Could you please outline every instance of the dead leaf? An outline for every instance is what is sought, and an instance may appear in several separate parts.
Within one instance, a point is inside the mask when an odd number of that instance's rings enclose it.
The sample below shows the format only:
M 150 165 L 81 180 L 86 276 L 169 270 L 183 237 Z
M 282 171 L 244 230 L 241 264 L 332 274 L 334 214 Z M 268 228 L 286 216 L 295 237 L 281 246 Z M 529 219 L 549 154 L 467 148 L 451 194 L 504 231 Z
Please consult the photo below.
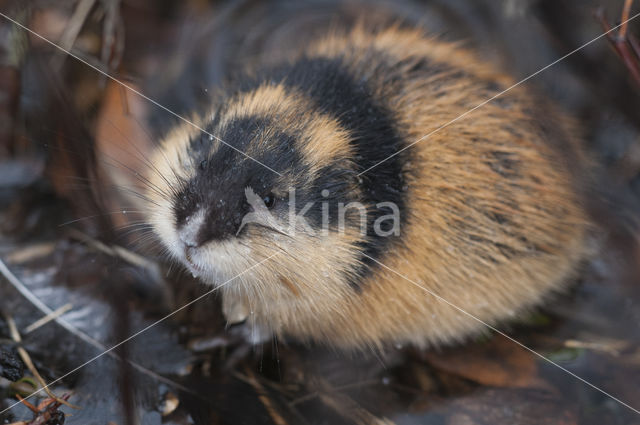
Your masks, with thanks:
M 488 342 L 445 350 L 438 352 L 424 352 L 424 358 L 436 368 L 452 374 L 460 376 L 480 384 L 489 386 L 515 388 L 534 388 L 551 390 L 551 386 L 538 375 L 538 369 L 537 358 L 524 349 L 502 337 L 495 337 Z

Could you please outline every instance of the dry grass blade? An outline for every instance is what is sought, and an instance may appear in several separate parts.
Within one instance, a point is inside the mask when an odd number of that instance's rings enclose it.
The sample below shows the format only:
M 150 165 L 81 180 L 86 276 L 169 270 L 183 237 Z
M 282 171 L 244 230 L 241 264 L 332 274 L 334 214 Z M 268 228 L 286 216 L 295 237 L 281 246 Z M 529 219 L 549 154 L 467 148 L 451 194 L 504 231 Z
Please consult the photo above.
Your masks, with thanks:
M 29 290 L 9 269 L 4 262 L 0 258 L 0 274 L 34 306 L 44 314 L 46 315 L 50 315 L 55 312 L 46 305 Z M 105 349 L 103 345 L 86 334 L 72 326 L 67 322 L 58 317 L 53 320 L 69 332 L 83 341 L 100 350 L 104 350 Z
M 28 334 L 34 331 L 48 323 L 53 320 L 61 316 L 73 308 L 72 304 L 65 304 L 65 305 L 57 309 L 51 313 L 46 315 L 32 324 L 25 328 L 24 334 Z
M 6 256 L 7 262 L 13 264 L 20 264 L 35 260 L 49 255 L 55 251 L 56 245 L 54 242 L 44 242 L 31 245 L 21 249 L 16 250 Z
M 4 276 L 7 281 L 30 302 L 39 310 L 46 315 L 50 315 L 55 312 L 47 306 L 30 291 L 8 268 L 4 262 L 0 258 L 0 275 Z M 76 328 L 60 317 L 55 317 L 53 321 L 72 334 L 89 345 L 102 352 L 107 351 L 107 347 L 82 331 Z M 146 368 L 141 365 L 130 360 L 127 360 L 133 367 L 137 371 L 154 379 L 189 393 L 194 393 L 190 389 L 176 382 Z M 115 353 L 108 351 L 109 356 L 118 360 L 123 360 Z
M 71 50 L 87 18 L 95 3 L 95 0 L 80 0 L 77 4 L 74 12 L 59 42 L 66 50 Z M 58 70 L 62 65 L 67 55 L 59 53 L 53 59 L 53 67 Z
M 140 255 L 126 249 L 122 247 L 113 245 L 109 246 L 75 229 L 71 229 L 69 232 L 69 236 L 82 242 L 94 250 L 101 252 L 114 257 L 118 257 L 130 264 L 134 266 L 142 268 L 157 274 L 158 266 L 153 262 L 148 260 Z
M 22 346 L 18 345 L 17 350 L 22 360 L 33 375 L 38 381 L 48 395 L 57 402 L 74 409 L 80 409 L 80 407 L 72 404 L 54 394 L 49 388 L 47 384 L 38 371 L 26 350 Z M 18 344 L 22 343 L 22 339 L 14 321 L 11 316 L 5 315 L 5 319 L 8 325 L 11 338 Z

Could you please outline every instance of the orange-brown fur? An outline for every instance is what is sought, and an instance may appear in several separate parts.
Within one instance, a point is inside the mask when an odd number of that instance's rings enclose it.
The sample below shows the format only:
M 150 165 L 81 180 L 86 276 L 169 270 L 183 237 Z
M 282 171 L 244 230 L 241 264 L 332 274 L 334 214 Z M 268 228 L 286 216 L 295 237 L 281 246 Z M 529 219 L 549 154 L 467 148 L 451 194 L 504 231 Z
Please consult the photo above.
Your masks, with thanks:
M 378 259 L 386 267 L 376 266 L 357 291 L 345 284 L 338 271 L 349 271 L 359 259 L 355 245 L 361 238 L 356 228 L 312 238 L 301 232 L 290 242 L 256 233 L 249 254 L 221 260 L 234 252 L 230 244 L 208 248 L 207 255 L 232 277 L 274 253 L 278 254 L 221 288 L 226 312 L 245 311 L 251 323 L 279 334 L 341 347 L 378 347 L 388 342 L 410 343 L 422 346 L 459 341 L 484 329 L 482 324 L 433 296 L 431 291 L 484 322 L 493 324 L 534 306 L 567 283 L 588 251 L 589 222 L 581 205 L 578 181 L 585 157 L 567 120 L 554 110 L 541 107 L 527 88 L 517 87 L 414 145 L 409 163 L 408 222 L 400 229 L 402 242 Z M 331 35 L 295 55 L 331 57 L 342 54 L 350 59 L 350 72 L 360 77 L 371 67 L 371 46 L 388 54 L 377 59 L 394 65 L 402 80 L 393 86 L 382 84 L 382 76 L 368 75 L 376 96 L 392 110 L 407 142 L 416 141 L 514 83 L 511 79 L 458 46 L 426 37 L 419 31 L 392 28 L 373 34 L 361 27 L 345 35 Z M 288 111 L 307 111 L 305 97 L 281 86 L 266 86 L 240 99 L 230 99 L 229 119 L 247 114 L 277 114 L 279 127 L 301 127 L 306 133 L 304 156 L 315 174 L 330 157 L 351 155 L 347 136 L 335 120 L 327 116 L 309 116 L 302 120 L 287 120 Z M 193 132 L 186 123 L 169 136 L 153 159 L 170 180 L 169 164 L 182 175 L 189 175 L 184 165 L 165 161 L 184 149 L 186 133 Z M 422 57 L 467 72 L 464 78 L 442 73 L 424 78 L 410 69 Z M 172 240 L 172 230 L 165 210 L 148 217 L 163 240 Z M 544 132 L 533 121 L 546 119 L 552 131 Z M 158 187 L 167 185 L 158 175 L 148 176 Z M 163 205 L 167 202 L 151 191 L 146 195 Z M 495 91 L 486 90 L 486 82 L 495 83 Z M 246 153 L 262 147 L 257 141 Z M 503 169 L 505 164 L 516 166 L 517 170 Z M 501 217 L 499 226 L 491 214 Z

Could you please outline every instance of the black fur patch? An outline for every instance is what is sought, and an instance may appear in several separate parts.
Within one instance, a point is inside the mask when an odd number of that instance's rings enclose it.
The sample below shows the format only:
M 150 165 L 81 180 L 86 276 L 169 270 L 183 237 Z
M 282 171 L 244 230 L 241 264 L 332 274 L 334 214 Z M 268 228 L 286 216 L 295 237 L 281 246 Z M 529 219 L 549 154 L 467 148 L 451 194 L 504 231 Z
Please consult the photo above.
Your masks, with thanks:
M 211 240 L 220 240 L 235 236 L 244 215 L 251 210 L 245 195 L 245 188 L 249 187 L 262 198 L 271 192 L 277 175 L 270 170 L 242 154 L 247 148 L 265 129 L 270 128 L 269 133 L 270 148 L 251 156 L 256 160 L 277 170 L 282 170 L 292 163 L 301 163 L 301 160 L 292 148 L 295 144 L 294 138 L 290 135 L 280 132 L 274 132 L 270 120 L 253 117 L 246 117 L 229 122 L 223 129 L 213 129 L 214 122 L 206 130 L 212 134 L 219 134 L 219 138 L 235 148 L 222 144 L 212 154 L 211 149 L 216 143 L 205 133 L 190 142 L 190 157 L 199 166 L 195 177 L 186 183 L 176 198 L 174 205 L 176 227 L 180 228 L 188 217 L 202 208 L 207 208 L 206 220 L 198 236 L 198 245 Z
M 400 233 L 407 221 L 406 177 L 404 167 L 411 149 L 387 159 L 407 145 L 396 129 L 393 113 L 384 105 L 383 100 L 374 98 L 372 91 L 365 79 L 356 80 L 347 70 L 341 58 L 304 58 L 290 65 L 269 70 L 253 81 L 243 85 L 243 91 L 253 90 L 262 85 L 282 83 L 307 95 L 313 102 L 317 112 L 330 115 L 337 119 L 342 126 L 350 131 L 355 152 L 354 161 L 357 165 L 357 172 L 362 172 L 384 160 L 381 164 L 361 176 L 358 183 L 365 199 L 343 199 L 342 202 L 359 201 L 372 208 L 367 217 L 367 239 L 362 248 L 364 254 L 361 259 L 364 266 L 360 272 L 361 281 L 376 264 L 367 257 L 379 258 L 390 248 L 397 236 L 384 237 L 375 235 L 373 225 L 379 217 L 390 214 L 391 210 L 376 208 L 376 204 L 383 202 L 394 202 L 398 207 L 401 215 Z M 331 191 L 331 186 L 336 180 L 335 174 L 345 171 L 333 167 L 319 174 L 314 183 L 319 192 L 325 188 Z M 307 216 L 317 220 L 322 216 L 319 203 Z M 337 216 L 337 206 L 329 206 Z M 360 282 L 351 282 L 357 287 Z M 379 72 L 390 71 L 381 68 Z

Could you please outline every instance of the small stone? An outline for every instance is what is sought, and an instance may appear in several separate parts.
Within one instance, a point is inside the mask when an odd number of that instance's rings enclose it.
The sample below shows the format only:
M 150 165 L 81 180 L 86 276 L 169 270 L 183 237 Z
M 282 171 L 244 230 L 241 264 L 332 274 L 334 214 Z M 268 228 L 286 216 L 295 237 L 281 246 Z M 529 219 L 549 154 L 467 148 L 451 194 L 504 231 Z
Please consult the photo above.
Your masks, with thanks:
M 10 381 L 14 382 L 23 377 L 24 371 L 24 365 L 15 350 L 5 347 L 0 347 L 0 375 Z

